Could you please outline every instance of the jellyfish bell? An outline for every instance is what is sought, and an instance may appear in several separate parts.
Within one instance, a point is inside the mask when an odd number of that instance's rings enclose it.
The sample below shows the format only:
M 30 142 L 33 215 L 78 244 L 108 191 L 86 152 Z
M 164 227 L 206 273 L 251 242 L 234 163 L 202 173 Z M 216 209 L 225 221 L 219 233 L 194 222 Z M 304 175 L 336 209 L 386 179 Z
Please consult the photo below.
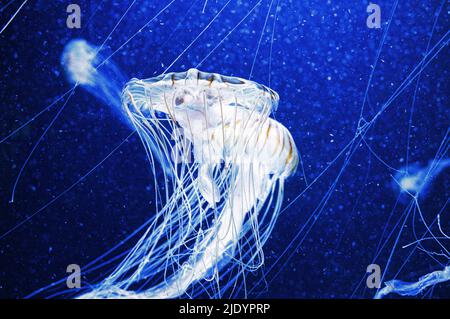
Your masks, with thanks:
M 276 92 L 258 83 L 234 77 L 223 76 L 218 74 L 201 72 L 195 69 L 191 69 L 185 72 L 170 73 L 146 80 L 132 79 L 124 89 L 124 103 L 126 108 L 140 112 L 147 114 L 155 111 L 165 113 L 182 126 L 188 126 L 187 120 L 192 121 L 190 125 L 195 124 L 196 129 L 218 126 L 222 120 L 226 120 L 237 112 L 241 115 L 246 111 L 267 115 L 277 107 L 279 98 Z
M 196 142 L 200 140 L 209 144 L 213 142 L 220 143 L 226 135 L 226 131 L 234 131 L 240 128 L 244 134 L 243 125 L 250 131 L 256 123 L 261 126 L 270 124 L 271 120 L 267 116 L 277 107 L 279 98 L 276 92 L 258 83 L 234 77 L 223 76 L 218 74 L 201 72 L 191 68 L 188 72 L 170 73 L 146 80 L 133 79 L 125 87 L 123 91 L 123 102 L 126 110 L 131 118 L 155 117 L 155 113 L 165 115 L 176 125 L 180 126 L 191 141 Z M 223 145 L 225 154 L 229 156 L 227 145 Z
M 186 72 L 170 73 L 146 80 L 133 79 L 123 88 L 122 101 L 126 113 L 138 132 L 153 166 L 152 151 L 157 150 L 165 159 L 172 176 L 164 179 L 166 198 L 161 198 L 162 208 L 156 212 L 146 232 L 115 271 L 91 291 L 79 297 L 84 298 L 173 298 L 186 294 L 200 293 L 221 280 L 229 280 L 223 285 L 217 284 L 211 291 L 213 296 L 221 296 L 245 271 L 258 269 L 264 262 L 262 248 L 271 233 L 280 211 L 284 187 L 284 180 L 295 172 L 298 161 L 298 153 L 292 137 L 287 128 L 268 116 L 277 107 L 279 98 L 276 92 L 253 81 L 190 69 Z M 180 136 L 191 144 L 194 160 L 177 163 L 170 160 L 171 151 L 178 142 L 173 140 L 174 130 L 181 132 Z M 157 142 L 151 149 L 149 140 Z M 137 284 L 141 289 L 131 289 Z

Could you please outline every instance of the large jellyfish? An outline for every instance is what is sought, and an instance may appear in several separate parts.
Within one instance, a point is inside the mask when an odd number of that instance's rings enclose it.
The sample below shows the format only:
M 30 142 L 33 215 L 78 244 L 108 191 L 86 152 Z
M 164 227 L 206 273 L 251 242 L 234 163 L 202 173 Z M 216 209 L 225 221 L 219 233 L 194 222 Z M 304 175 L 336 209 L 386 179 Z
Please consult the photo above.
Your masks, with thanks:
M 209 286 L 213 292 L 210 296 L 218 296 L 235 285 L 238 278 L 245 275 L 245 271 L 258 269 L 264 262 L 262 247 L 268 238 L 280 211 L 285 179 L 295 172 L 298 162 L 298 153 L 291 134 L 283 125 L 268 116 L 277 107 L 279 98 L 276 92 L 253 81 L 190 69 L 186 72 L 165 74 L 145 80 L 132 79 L 123 89 L 122 102 L 146 149 L 151 165 L 156 164 L 151 154 L 155 146 L 165 157 L 164 165 L 170 165 L 171 176 L 165 176 L 165 184 L 161 188 L 161 207 L 149 222 L 148 228 L 123 260 L 108 277 L 78 297 L 83 298 L 174 298 L 180 296 L 194 297 L 206 291 Z

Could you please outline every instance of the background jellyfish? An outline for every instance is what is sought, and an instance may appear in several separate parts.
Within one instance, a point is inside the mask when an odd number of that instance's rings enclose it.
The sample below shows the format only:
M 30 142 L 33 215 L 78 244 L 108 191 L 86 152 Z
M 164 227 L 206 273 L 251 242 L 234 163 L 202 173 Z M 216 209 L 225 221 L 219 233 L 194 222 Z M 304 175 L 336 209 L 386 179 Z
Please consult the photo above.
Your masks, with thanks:
M 0 144 L 11 138 L 48 110 L 61 101 L 64 101 L 56 114 L 36 141 L 22 164 L 12 187 L 10 203 L 14 203 L 16 189 L 24 171 L 31 159 L 34 153 L 43 140 L 45 136 L 55 123 L 73 95 L 77 86 L 81 86 L 105 104 L 112 106 L 115 112 L 120 112 L 120 88 L 125 82 L 125 78 L 117 66 L 107 58 L 105 59 L 99 52 L 102 47 L 95 47 L 87 43 L 85 40 L 77 39 L 69 42 L 64 49 L 61 58 L 61 63 L 65 69 L 66 75 L 70 83 L 74 86 L 59 97 L 52 103 L 39 112 L 19 127 L 0 139 Z M 126 122 L 125 114 L 119 114 L 119 118 Z M 100 71 L 98 67 L 103 67 Z
M 407 167 L 402 167 L 394 177 L 393 188 L 414 197 L 420 194 L 422 198 L 427 195 L 427 191 L 436 177 L 450 165 L 450 159 L 447 158 L 443 159 L 431 160 L 426 166 L 422 166 L 418 163 L 410 165 Z
M 83 39 L 75 39 L 67 43 L 61 56 L 61 63 L 64 68 L 68 80 L 71 84 L 83 87 L 87 91 L 105 104 L 111 106 L 120 116 L 125 122 L 127 118 L 122 111 L 120 101 L 121 89 L 128 79 L 125 76 L 116 64 L 99 52 L 101 48 L 93 46 Z
M 435 271 L 423 276 L 416 282 L 406 282 L 399 280 L 392 280 L 385 283 L 385 287 L 379 290 L 375 296 L 376 299 L 380 299 L 392 293 L 398 294 L 404 296 L 415 296 L 421 293 L 427 288 L 450 280 L 450 266 L 446 266 L 443 270 L 439 270 Z
M 101 47 L 94 46 L 82 39 L 77 39 L 69 41 L 64 48 L 61 58 L 61 63 L 71 84 L 82 87 L 88 92 L 106 105 L 112 108 L 113 110 L 123 122 L 132 128 L 132 124 L 124 110 L 121 103 L 121 91 L 123 86 L 126 82 L 126 78 L 120 68 L 109 58 L 100 53 Z M 163 167 L 164 169 L 168 167 L 166 160 L 161 154 L 159 149 L 155 148 L 156 143 L 151 139 L 147 140 L 148 145 L 152 150 L 153 156 L 159 159 L 161 163 L 166 163 Z M 170 171 L 165 172 L 170 175 Z
M 434 220 L 428 224 L 423 216 L 422 210 L 419 203 L 424 200 L 434 179 L 450 165 L 450 160 L 447 158 L 435 158 L 429 162 L 428 166 L 421 166 L 417 163 L 402 168 L 394 177 L 394 189 L 400 193 L 400 195 L 406 194 L 407 196 L 402 198 L 404 202 L 410 201 L 412 205 L 419 213 L 419 218 L 425 226 L 427 231 L 422 235 L 416 238 L 416 240 L 402 248 L 406 248 L 415 245 L 430 255 L 438 255 L 447 259 L 447 263 L 443 263 L 445 269 L 434 271 L 422 276 L 416 282 L 407 282 L 397 279 L 393 279 L 385 282 L 383 288 L 379 289 L 375 295 L 375 299 L 380 299 L 390 294 L 397 294 L 403 296 L 415 296 L 421 293 L 428 288 L 450 280 L 450 266 L 446 265 L 450 259 L 450 254 L 446 247 L 446 243 L 450 238 L 443 229 L 441 223 L 441 215 L 443 212 L 438 213 Z M 435 252 L 429 248 L 425 248 L 422 243 L 431 242 L 436 242 L 438 247 Z M 433 224 L 437 224 L 437 231 L 432 230 Z M 404 172 L 408 170 L 409 173 Z
M 146 80 L 132 79 L 123 90 L 123 104 L 147 151 L 151 164 L 155 165 L 149 141 L 157 140 L 160 151 L 169 159 L 171 155 L 173 131 L 177 128 L 182 132 L 180 136 L 193 145 L 194 162 L 190 162 L 184 157 L 179 163 L 171 161 L 172 179 L 166 178 L 163 189 L 171 188 L 162 199 L 164 204 L 152 219 L 151 225 L 115 271 L 81 298 L 173 298 L 187 294 L 192 297 L 200 287 L 188 289 L 194 284 L 206 280 L 206 285 L 218 285 L 210 292 L 215 296 L 221 296 L 234 285 L 236 280 L 244 276 L 245 271 L 258 269 L 264 262 L 262 248 L 273 228 L 281 206 L 285 179 L 295 172 L 298 160 L 295 144 L 288 130 L 279 123 L 268 117 L 278 103 L 278 95 L 270 89 L 251 81 L 191 69 L 186 72 L 166 74 Z M 225 273 L 232 272 L 231 280 L 223 281 L 223 268 L 229 264 Z M 131 288 L 142 282 L 139 289 Z

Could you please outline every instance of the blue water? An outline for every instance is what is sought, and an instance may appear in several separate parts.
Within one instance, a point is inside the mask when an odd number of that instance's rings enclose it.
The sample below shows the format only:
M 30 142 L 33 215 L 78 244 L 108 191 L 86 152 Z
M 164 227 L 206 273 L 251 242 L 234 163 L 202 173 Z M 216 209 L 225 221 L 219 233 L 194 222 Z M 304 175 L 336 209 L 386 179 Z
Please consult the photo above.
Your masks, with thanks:
M 366 288 L 366 267 L 373 262 L 380 265 L 384 281 L 395 279 L 412 282 L 431 272 L 444 269 L 449 263 L 450 239 L 426 240 L 419 245 L 407 245 L 423 237 L 445 237 L 440 231 L 450 235 L 449 170 L 444 168 L 430 180 L 426 193 L 414 199 L 392 181 L 400 170 L 428 166 L 431 160 L 442 161 L 449 157 L 449 14 L 447 1 L 375 1 L 381 7 L 381 29 L 371 29 L 366 26 L 368 1 L 272 1 L 176 0 L 155 19 L 150 20 L 171 1 L 77 1 L 82 11 L 81 29 L 67 29 L 66 1 L 28 1 L 0 35 L 0 280 L 0 298 L 19 298 L 65 276 L 67 265 L 75 263 L 83 266 L 119 242 L 151 216 L 154 198 L 153 178 L 141 143 L 135 135 L 121 144 L 131 131 L 116 110 L 79 87 L 50 107 L 51 103 L 73 87 L 64 73 L 60 60 L 65 45 L 72 39 L 82 38 L 96 45 L 104 43 L 102 55 L 109 56 L 128 78 L 148 78 L 166 71 L 183 71 L 196 66 L 201 70 L 251 79 L 271 87 L 280 94 L 280 106 L 273 116 L 290 130 L 301 154 L 302 164 L 285 185 L 284 209 L 265 248 L 265 268 L 247 276 L 247 297 L 328 298 L 372 298 L 377 290 Z M 450 298 L 450 283 L 444 282 L 420 292 L 419 298 Z M 23 2 L 18 0 L 0 4 L 0 27 L 4 26 Z M 21 168 L 38 140 L 41 140 L 27 162 L 15 189 L 14 202 L 10 202 L 15 182 Z M 2 140 L 37 114 L 39 116 L 7 139 Z

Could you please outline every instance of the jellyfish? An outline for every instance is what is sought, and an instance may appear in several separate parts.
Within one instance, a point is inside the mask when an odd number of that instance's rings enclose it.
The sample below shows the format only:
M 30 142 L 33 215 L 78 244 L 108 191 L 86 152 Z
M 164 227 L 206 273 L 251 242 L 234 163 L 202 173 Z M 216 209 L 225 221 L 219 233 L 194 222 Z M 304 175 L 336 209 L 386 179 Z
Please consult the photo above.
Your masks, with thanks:
M 100 48 L 93 45 L 82 39 L 75 39 L 67 43 L 63 50 L 61 57 L 61 63 L 65 71 L 68 81 L 74 85 L 80 86 L 88 92 L 106 105 L 111 106 L 115 112 L 118 112 L 119 118 L 129 124 L 128 120 L 121 106 L 121 90 L 123 86 L 127 81 L 126 77 L 117 65 L 113 61 L 106 59 L 100 52 Z
M 421 211 L 419 207 L 418 198 L 424 198 L 427 194 L 433 180 L 450 165 L 450 159 L 446 158 L 437 158 L 429 161 L 428 165 L 422 166 L 416 163 L 398 172 L 394 178 L 394 188 L 399 188 L 401 193 L 405 193 L 414 198 L 419 212 Z M 447 265 L 443 270 L 436 270 L 420 277 L 416 282 L 407 282 L 397 279 L 393 279 L 385 282 L 385 286 L 376 292 L 374 299 L 380 299 L 390 294 L 398 294 L 402 296 L 416 296 L 427 288 L 450 280 L 450 266 Z M 419 239 L 403 247 L 405 248 L 419 243 L 423 240 L 436 240 L 445 252 L 438 253 L 441 256 L 450 258 L 446 249 L 440 242 L 441 239 L 450 241 L 450 237 L 444 231 L 441 226 L 440 217 L 438 213 L 436 219 L 440 236 L 438 237 L 431 231 L 430 226 L 424 220 L 422 216 L 420 217 L 431 236 L 426 238 L 424 234 L 421 239 Z
M 381 299 L 389 294 L 394 293 L 398 294 L 402 296 L 415 296 L 417 295 L 427 288 L 443 282 L 450 281 L 450 266 L 446 266 L 443 270 L 437 270 L 423 276 L 419 278 L 418 282 L 406 282 L 399 280 L 391 280 L 385 283 L 385 286 L 376 293 L 375 299 Z
M 298 164 L 298 152 L 292 136 L 286 127 L 269 116 L 278 105 L 279 95 L 268 87 L 249 80 L 190 69 L 185 72 L 165 74 L 145 80 L 133 79 L 126 84 L 122 93 L 122 102 L 124 109 L 137 131 L 147 152 L 150 165 L 154 166 L 157 162 L 151 153 L 156 146 L 173 175 L 164 177 L 164 185 L 160 185 L 161 193 L 161 207 L 148 222 L 148 227 L 116 268 L 102 281 L 77 297 L 81 298 L 174 298 L 182 296 L 195 297 L 211 288 L 208 296 L 222 296 L 227 289 L 235 288 L 237 280 L 244 277 L 246 271 L 255 271 L 264 264 L 263 246 L 269 237 L 280 212 L 285 180 L 295 172 Z M 154 140 L 158 143 L 155 147 L 150 147 Z
M 422 198 L 426 196 L 433 180 L 443 171 L 450 166 L 450 159 L 446 158 L 438 160 L 433 160 L 429 161 L 428 165 L 423 166 L 418 163 L 413 164 L 400 170 L 395 176 L 393 182 L 393 189 L 401 191 L 399 192 L 408 194 L 414 197 L 420 194 Z
M 119 119 L 129 127 L 134 128 L 125 111 L 122 107 L 121 96 L 122 87 L 126 84 L 127 78 L 118 65 L 109 58 L 105 58 L 101 52 L 101 47 L 93 45 L 82 39 L 75 39 L 67 43 L 64 48 L 61 58 L 61 63 L 65 71 L 68 80 L 72 85 L 80 86 L 108 107 L 110 107 Z M 157 148 L 154 147 L 155 143 L 150 137 L 147 143 L 153 152 L 153 156 L 159 159 L 160 162 L 164 163 L 163 168 L 168 167 Z M 166 174 L 170 175 L 172 173 L 166 170 Z

